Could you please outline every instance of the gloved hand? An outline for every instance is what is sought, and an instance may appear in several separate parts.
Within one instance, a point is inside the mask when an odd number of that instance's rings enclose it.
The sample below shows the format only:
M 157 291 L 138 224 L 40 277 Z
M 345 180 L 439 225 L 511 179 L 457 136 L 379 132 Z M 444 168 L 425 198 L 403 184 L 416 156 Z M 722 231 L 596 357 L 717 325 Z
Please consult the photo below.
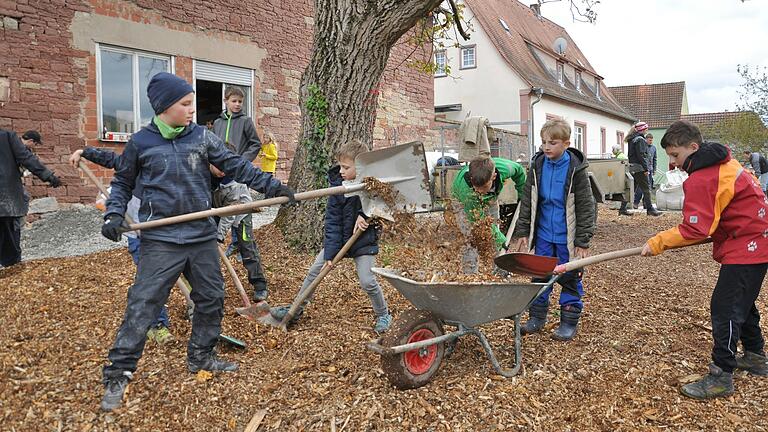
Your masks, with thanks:
M 61 180 L 56 176 L 55 175 L 51 175 L 47 181 L 51 187 L 56 188 L 60 187 L 62 184 Z
M 104 224 L 102 225 L 101 232 L 103 236 L 113 241 L 118 242 L 122 234 L 130 230 L 129 226 L 125 222 L 123 216 L 115 214 L 110 214 L 105 220 Z
M 280 186 L 272 190 L 270 194 L 269 198 L 284 196 L 289 198 L 288 204 L 287 202 L 286 205 L 291 206 L 298 204 L 294 196 L 294 192 L 289 186 L 282 184 Z

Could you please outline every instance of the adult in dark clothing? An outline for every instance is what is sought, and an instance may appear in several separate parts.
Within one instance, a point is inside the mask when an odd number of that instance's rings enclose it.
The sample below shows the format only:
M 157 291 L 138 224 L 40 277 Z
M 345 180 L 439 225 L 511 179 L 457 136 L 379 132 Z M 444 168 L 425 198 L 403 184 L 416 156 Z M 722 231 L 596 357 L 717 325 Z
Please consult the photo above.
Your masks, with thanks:
M 15 264 L 21 261 L 21 252 L 20 237 L 23 218 L 28 213 L 28 201 L 25 197 L 19 167 L 23 167 L 53 187 L 59 187 L 61 183 L 60 179 L 39 160 L 21 141 L 15 132 L 0 130 L 0 266 L 7 267 Z
M 643 203 L 648 215 L 653 216 L 660 216 L 662 213 L 655 209 L 652 204 L 648 177 L 650 173 L 650 169 L 647 158 L 648 144 L 644 137 L 649 126 L 644 122 L 637 122 L 630 130 L 625 140 L 628 144 L 628 158 L 630 165 L 630 169 L 636 186 L 642 190 L 643 196 Z

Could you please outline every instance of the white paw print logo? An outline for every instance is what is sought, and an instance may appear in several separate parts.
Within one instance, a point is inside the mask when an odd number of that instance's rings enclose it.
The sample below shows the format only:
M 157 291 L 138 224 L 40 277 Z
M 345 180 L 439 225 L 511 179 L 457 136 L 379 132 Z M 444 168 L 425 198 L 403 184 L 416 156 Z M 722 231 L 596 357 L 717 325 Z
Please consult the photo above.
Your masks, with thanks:
M 762 233 L 764 234 L 762 234 L 764 238 L 768 238 L 768 229 L 767 229 Z
M 764 201 L 768 206 L 768 197 L 764 196 Z
M 760 218 L 764 218 L 766 213 L 766 212 L 765 208 L 760 208 L 758 212 L 759 219 Z
M 747 246 L 747 250 L 750 252 L 754 252 L 757 248 L 757 244 L 755 241 L 751 241 Z

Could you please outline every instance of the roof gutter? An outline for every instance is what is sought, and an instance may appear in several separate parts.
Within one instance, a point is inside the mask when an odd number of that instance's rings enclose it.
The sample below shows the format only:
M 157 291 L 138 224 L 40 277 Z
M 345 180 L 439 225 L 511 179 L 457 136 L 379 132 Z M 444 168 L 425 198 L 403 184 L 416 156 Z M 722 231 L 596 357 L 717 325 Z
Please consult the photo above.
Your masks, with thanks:
M 529 116 L 530 122 L 530 126 L 528 135 L 529 147 L 529 157 L 532 161 L 533 155 L 535 154 L 534 137 L 535 131 L 534 124 L 535 126 L 534 117 L 534 105 L 540 102 L 544 94 L 544 89 L 540 87 L 532 87 L 531 90 L 537 98 L 536 100 L 531 102 L 529 107 L 530 111 Z

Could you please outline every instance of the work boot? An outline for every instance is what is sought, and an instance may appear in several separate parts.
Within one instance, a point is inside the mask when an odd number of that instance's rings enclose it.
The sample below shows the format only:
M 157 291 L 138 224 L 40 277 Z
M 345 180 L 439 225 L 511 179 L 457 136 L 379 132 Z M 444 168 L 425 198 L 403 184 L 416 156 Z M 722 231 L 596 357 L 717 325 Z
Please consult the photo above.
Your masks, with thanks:
M 704 377 L 699 381 L 685 385 L 681 389 L 681 393 L 686 396 L 696 399 L 702 400 L 731 395 L 734 391 L 732 373 L 726 373 L 719 367 L 713 364 L 709 364 L 709 374 Z
M 101 409 L 108 412 L 119 408 L 122 404 L 122 399 L 128 384 L 132 377 L 132 372 L 124 371 L 122 375 L 114 377 L 105 378 L 104 382 L 105 388 L 105 392 L 101 402 Z
M 557 329 L 556 328 L 552 335 L 552 339 L 562 341 L 571 341 L 576 336 L 578 323 L 582 311 L 577 306 L 571 305 L 567 305 L 562 307 L 561 308 L 560 324 Z
M 534 304 L 529 307 L 529 317 L 526 323 L 521 328 L 521 334 L 524 335 L 536 333 L 542 330 L 547 320 L 548 304 L 538 305 Z
M 662 216 L 660 215 L 664 214 L 652 206 L 651 208 L 647 210 L 647 215 L 652 216 Z
M 278 321 L 282 321 L 283 319 L 288 313 L 290 309 L 290 305 L 286 305 L 284 306 L 277 306 L 270 309 L 270 313 L 273 318 Z M 303 314 L 304 307 L 300 307 L 287 325 L 292 325 L 296 324 Z
M 238 364 L 218 358 L 214 351 L 204 356 L 203 360 L 193 360 L 189 358 L 187 360 L 189 372 L 196 373 L 201 370 L 213 372 L 233 372 L 238 370 Z
M 768 376 L 768 358 L 764 355 L 759 354 L 748 351 L 745 351 L 743 355 L 736 358 L 736 369 L 744 370 L 753 375 L 764 376 Z
M 618 213 L 621 217 L 622 215 L 627 216 L 632 216 L 632 212 L 631 214 L 627 209 L 628 203 L 626 202 L 622 202 L 621 206 L 618 212 Z
M 389 328 L 391 324 L 392 320 L 391 314 L 387 313 L 386 314 L 377 316 L 375 322 L 374 331 L 379 334 L 386 332 Z

